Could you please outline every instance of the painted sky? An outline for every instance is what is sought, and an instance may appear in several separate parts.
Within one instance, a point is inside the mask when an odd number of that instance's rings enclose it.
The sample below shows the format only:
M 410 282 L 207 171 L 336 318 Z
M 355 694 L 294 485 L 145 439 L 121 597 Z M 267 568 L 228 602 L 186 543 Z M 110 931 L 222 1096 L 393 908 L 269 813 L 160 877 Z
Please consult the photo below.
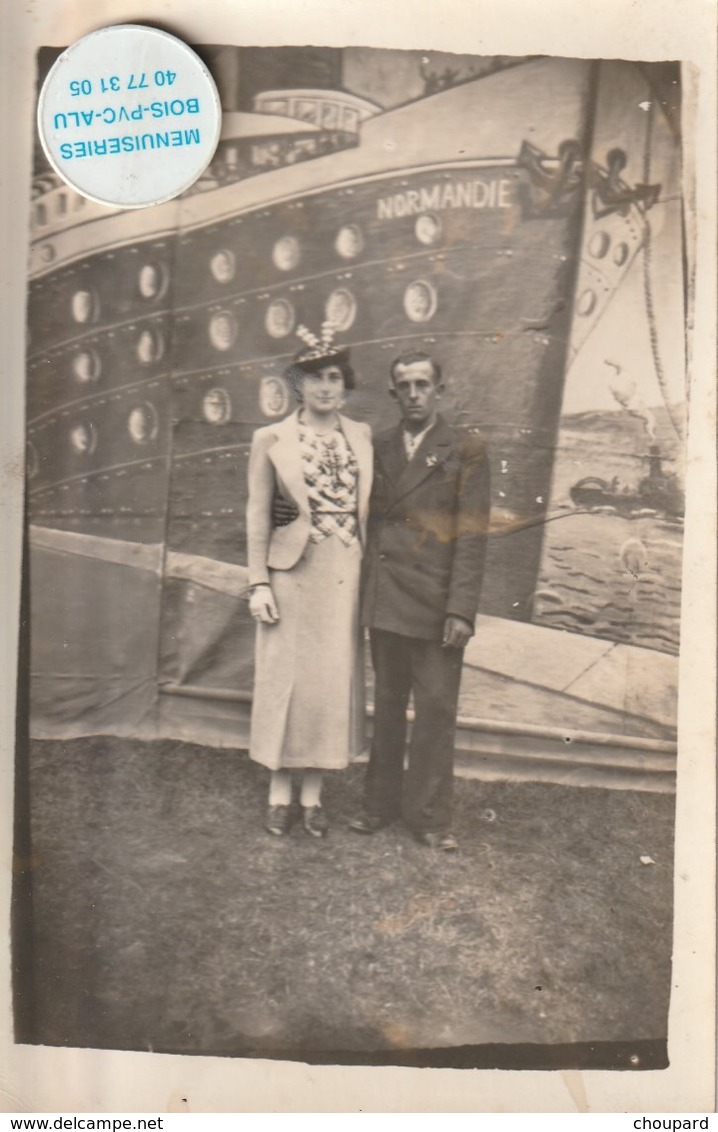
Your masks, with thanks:
M 636 382 L 636 396 L 652 407 L 663 402 L 650 342 L 647 292 L 654 309 L 659 358 L 669 401 L 676 404 L 685 402 L 685 333 L 680 150 L 680 139 L 676 136 L 673 119 L 666 117 L 659 106 L 648 104 L 657 97 L 640 69 L 619 63 L 603 63 L 601 69 L 593 152 L 596 160 L 603 164 L 611 148 L 622 147 L 628 160 L 622 177 L 630 186 L 647 180 L 661 185 L 659 201 L 647 214 L 651 237 L 651 257 L 647 273 L 643 251 L 639 253 L 601 319 L 574 360 L 565 382 L 564 413 L 618 408 L 610 387 L 615 371 L 605 363 L 608 359 L 620 365 L 627 379 Z

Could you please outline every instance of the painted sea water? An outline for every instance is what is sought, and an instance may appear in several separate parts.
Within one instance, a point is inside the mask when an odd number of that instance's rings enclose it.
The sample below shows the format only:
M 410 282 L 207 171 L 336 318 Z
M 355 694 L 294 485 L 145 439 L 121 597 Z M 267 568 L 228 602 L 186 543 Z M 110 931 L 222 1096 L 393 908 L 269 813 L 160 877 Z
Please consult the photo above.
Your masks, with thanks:
M 563 418 L 558 439 L 549 518 L 545 526 L 542 561 L 534 603 L 533 622 L 538 624 L 678 655 L 679 644 L 683 519 L 677 506 L 661 507 L 661 498 L 645 488 L 651 473 L 651 451 L 657 452 L 662 480 L 672 485 L 674 502 L 682 496 L 677 473 L 682 466 L 681 413 L 657 408 L 637 418 L 625 412 L 589 412 Z M 593 477 L 608 486 L 607 494 L 575 491 L 576 484 Z

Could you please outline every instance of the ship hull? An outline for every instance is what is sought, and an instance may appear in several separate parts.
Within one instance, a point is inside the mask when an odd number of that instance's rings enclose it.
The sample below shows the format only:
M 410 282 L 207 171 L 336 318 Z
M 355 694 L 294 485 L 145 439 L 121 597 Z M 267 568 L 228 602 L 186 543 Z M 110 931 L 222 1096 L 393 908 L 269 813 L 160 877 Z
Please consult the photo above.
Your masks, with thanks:
M 425 350 L 441 362 L 446 382 L 443 410 L 452 423 L 483 435 L 491 458 L 492 528 L 481 611 L 495 617 L 529 620 L 537 581 L 570 331 L 585 195 L 585 171 L 578 157 L 562 179 L 558 156 L 567 138 L 579 157 L 589 149 L 591 70 L 589 63 L 548 60 L 484 79 L 367 122 L 357 148 L 147 210 L 144 216 L 90 212 L 62 221 L 54 235 L 39 234 L 33 248 L 34 275 L 30 289 L 28 384 L 30 518 L 37 527 L 84 536 L 99 547 L 112 540 L 161 549 L 161 560 L 176 554 L 243 573 L 245 558 L 246 465 L 253 431 L 294 408 L 280 374 L 296 349 L 296 325 L 318 328 L 327 316 L 340 322 L 340 338 L 350 344 L 359 384 L 346 409 L 378 430 L 396 418 L 387 390 L 391 361 L 405 350 Z M 156 625 L 159 686 L 252 689 L 251 624 L 236 594 L 230 611 L 205 584 L 217 630 L 198 638 L 191 611 L 197 600 L 197 578 L 173 577 L 160 569 L 159 592 L 148 586 L 129 615 Z M 119 599 L 99 567 L 93 579 L 83 571 L 88 609 L 104 609 Z M 61 599 L 58 632 L 81 637 L 91 631 Z M 49 625 L 36 623 L 34 642 L 39 657 Z M 533 138 L 534 166 L 523 159 L 527 136 Z

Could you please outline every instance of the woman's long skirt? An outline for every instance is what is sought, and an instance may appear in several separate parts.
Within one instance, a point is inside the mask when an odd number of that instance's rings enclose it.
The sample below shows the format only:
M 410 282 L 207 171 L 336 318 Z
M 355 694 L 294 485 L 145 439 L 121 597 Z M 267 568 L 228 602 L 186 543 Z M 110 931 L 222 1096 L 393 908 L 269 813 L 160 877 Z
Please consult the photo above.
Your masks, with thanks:
M 343 769 L 364 747 L 364 691 L 363 646 L 359 625 L 359 590 L 361 551 L 358 541 L 347 547 L 334 535 L 318 543 L 309 543 L 301 561 L 290 571 L 270 571 L 270 581 L 281 619 L 274 625 L 259 624 L 257 628 L 250 748 L 250 758 L 273 770 L 287 768 Z

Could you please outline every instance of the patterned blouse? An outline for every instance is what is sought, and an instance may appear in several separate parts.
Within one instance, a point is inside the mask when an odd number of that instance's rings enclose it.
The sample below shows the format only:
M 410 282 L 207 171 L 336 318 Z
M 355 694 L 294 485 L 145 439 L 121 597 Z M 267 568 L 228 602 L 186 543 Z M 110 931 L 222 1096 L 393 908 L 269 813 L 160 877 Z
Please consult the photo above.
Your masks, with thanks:
M 299 418 L 299 439 L 303 470 L 310 503 L 312 526 L 310 541 L 317 543 L 334 534 L 348 547 L 357 539 L 357 497 L 358 465 L 346 438 L 339 425 L 326 434 L 320 434 Z

